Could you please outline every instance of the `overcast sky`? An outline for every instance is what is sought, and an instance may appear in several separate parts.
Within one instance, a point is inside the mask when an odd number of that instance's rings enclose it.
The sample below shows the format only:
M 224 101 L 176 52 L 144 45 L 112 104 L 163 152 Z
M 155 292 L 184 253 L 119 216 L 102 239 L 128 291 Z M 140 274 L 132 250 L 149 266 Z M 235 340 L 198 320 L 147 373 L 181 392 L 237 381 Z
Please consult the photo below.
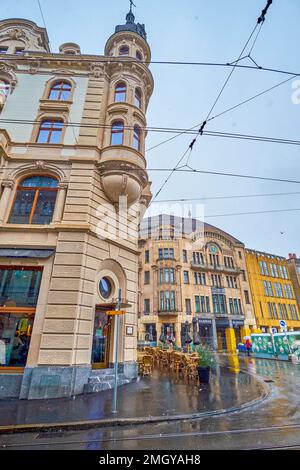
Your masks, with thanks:
M 136 21 L 145 24 L 153 60 L 201 62 L 231 62 L 237 58 L 267 0 L 184 0 L 136 0 Z M 245 243 L 247 247 L 286 256 L 291 252 L 300 253 L 300 211 L 222 217 L 221 214 L 300 208 L 299 193 L 277 196 L 209 200 L 205 202 L 204 212 L 207 222 L 223 229 Z M 204 120 L 229 72 L 229 68 L 151 64 L 155 85 L 147 116 L 149 126 L 189 128 Z M 300 180 L 300 164 L 299 147 L 281 144 L 245 141 L 203 136 L 197 140 L 189 164 L 201 170 L 228 172 Z M 57 51 L 60 44 L 73 41 L 79 44 L 83 53 L 102 54 L 106 40 L 113 33 L 115 25 L 123 23 L 130 4 L 127 0 L 86 0 L 82 2 L 71 0 L 41 0 L 42 6 L 53 51 Z M 300 105 L 292 103 L 292 81 L 269 93 L 209 123 L 207 130 L 293 139 L 299 140 L 300 118 Z M 299 57 L 300 0 L 274 0 L 257 41 L 252 56 L 259 65 L 300 72 Z M 158 199 L 191 198 L 300 192 L 300 185 L 197 174 L 176 173 L 161 193 Z M 236 69 L 214 111 L 214 115 L 284 80 L 286 75 L 261 71 Z M 172 168 L 192 140 L 191 136 L 184 135 L 147 153 L 149 168 Z M 37 0 L 1 0 L 1 18 L 24 17 L 43 25 Z M 172 135 L 167 134 L 148 132 L 147 144 L 148 149 Z M 150 172 L 154 195 L 165 179 L 167 173 Z M 162 205 L 153 203 L 151 210 L 160 210 Z M 195 216 L 200 210 L 191 206 L 191 211 Z M 242 64 L 251 64 L 246 59 Z

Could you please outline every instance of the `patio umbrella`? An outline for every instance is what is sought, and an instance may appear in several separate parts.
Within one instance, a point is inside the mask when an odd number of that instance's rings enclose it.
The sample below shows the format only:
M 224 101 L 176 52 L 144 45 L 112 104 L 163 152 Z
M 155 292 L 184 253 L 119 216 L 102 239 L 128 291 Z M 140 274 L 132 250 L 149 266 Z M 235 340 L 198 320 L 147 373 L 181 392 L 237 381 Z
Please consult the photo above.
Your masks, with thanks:
M 185 322 L 185 327 L 184 342 L 185 344 L 189 344 L 193 341 L 190 334 L 190 326 L 188 321 Z
M 162 325 L 161 328 L 161 334 L 159 340 L 161 343 L 165 343 L 166 340 L 166 336 L 164 332 L 164 325 Z
M 192 322 L 193 334 L 193 343 L 195 346 L 199 345 L 201 341 L 200 342 L 200 337 L 197 330 L 198 322 L 196 318 L 193 318 Z

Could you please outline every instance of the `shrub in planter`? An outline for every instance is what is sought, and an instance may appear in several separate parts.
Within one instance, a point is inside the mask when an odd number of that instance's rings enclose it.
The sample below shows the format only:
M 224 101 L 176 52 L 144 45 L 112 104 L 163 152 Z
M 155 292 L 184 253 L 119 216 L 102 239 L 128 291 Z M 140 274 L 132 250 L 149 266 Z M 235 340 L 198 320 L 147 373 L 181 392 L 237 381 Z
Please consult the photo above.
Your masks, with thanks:
M 213 350 L 209 348 L 206 346 L 200 344 L 200 345 L 196 347 L 196 351 L 198 355 L 199 360 L 198 365 L 198 375 L 200 383 L 204 383 L 208 384 L 210 380 L 210 372 L 211 368 L 215 365 L 215 359 Z

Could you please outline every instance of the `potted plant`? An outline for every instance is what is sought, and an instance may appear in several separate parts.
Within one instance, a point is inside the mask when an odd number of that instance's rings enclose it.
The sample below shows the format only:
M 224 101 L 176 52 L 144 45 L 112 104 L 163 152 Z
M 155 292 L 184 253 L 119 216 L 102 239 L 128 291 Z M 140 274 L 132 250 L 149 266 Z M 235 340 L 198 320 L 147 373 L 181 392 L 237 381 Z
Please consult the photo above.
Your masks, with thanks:
M 198 375 L 200 383 L 203 383 L 208 384 L 210 380 L 210 374 L 211 366 L 212 368 L 215 364 L 215 359 L 213 350 L 201 344 L 195 348 L 198 355 L 199 362 L 198 369 Z

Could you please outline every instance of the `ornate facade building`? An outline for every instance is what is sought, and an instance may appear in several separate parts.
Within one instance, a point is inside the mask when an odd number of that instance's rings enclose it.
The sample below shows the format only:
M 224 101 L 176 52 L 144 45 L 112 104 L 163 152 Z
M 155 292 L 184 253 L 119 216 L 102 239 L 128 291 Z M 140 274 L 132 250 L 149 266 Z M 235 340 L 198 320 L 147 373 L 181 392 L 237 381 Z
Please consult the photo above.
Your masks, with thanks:
M 246 266 L 244 245 L 234 237 L 216 227 L 193 219 L 162 215 L 143 220 L 140 230 L 140 245 L 141 249 L 139 279 L 139 341 L 149 340 L 156 343 L 163 338 L 175 339 L 176 346 L 183 346 L 185 342 L 185 327 L 188 322 L 191 333 L 196 322 L 201 339 L 216 349 L 235 350 L 237 342 L 256 328 Z
M 125 383 L 136 376 L 138 251 L 138 222 L 151 197 L 144 153 L 145 143 L 146 110 L 153 90 L 153 79 L 148 67 L 151 56 L 144 25 L 136 24 L 131 9 L 124 25 L 119 25 L 106 43 L 104 55 L 83 55 L 76 43 L 63 44 L 57 53 L 51 52 L 46 30 L 27 20 L 9 19 L 0 21 L 0 299 L 0 397 L 7 396 L 31 399 L 68 396 L 105 389 L 110 386 L 111 372 L 115 356 L 114 335 L 115 319 L 106 312 L 115 309 L 119 290 L 122 295 L 122 304 L 129 306 L 121 319 L 119 358 L 122 368 L 121 380 Z
M 296 290 L 292 280 L 293 264 L 288 262 L 284 257 L 248 249 L 246 251 L 246 262 L 254 309 L 257 325 L 262 331 L 267 333 L 272 332 L 272 330 L 280 332 L 281 328 L 279 324 L 279 320 L 285 320 L 289 331 L 300 329 L 299 307 L 295 295 Z

